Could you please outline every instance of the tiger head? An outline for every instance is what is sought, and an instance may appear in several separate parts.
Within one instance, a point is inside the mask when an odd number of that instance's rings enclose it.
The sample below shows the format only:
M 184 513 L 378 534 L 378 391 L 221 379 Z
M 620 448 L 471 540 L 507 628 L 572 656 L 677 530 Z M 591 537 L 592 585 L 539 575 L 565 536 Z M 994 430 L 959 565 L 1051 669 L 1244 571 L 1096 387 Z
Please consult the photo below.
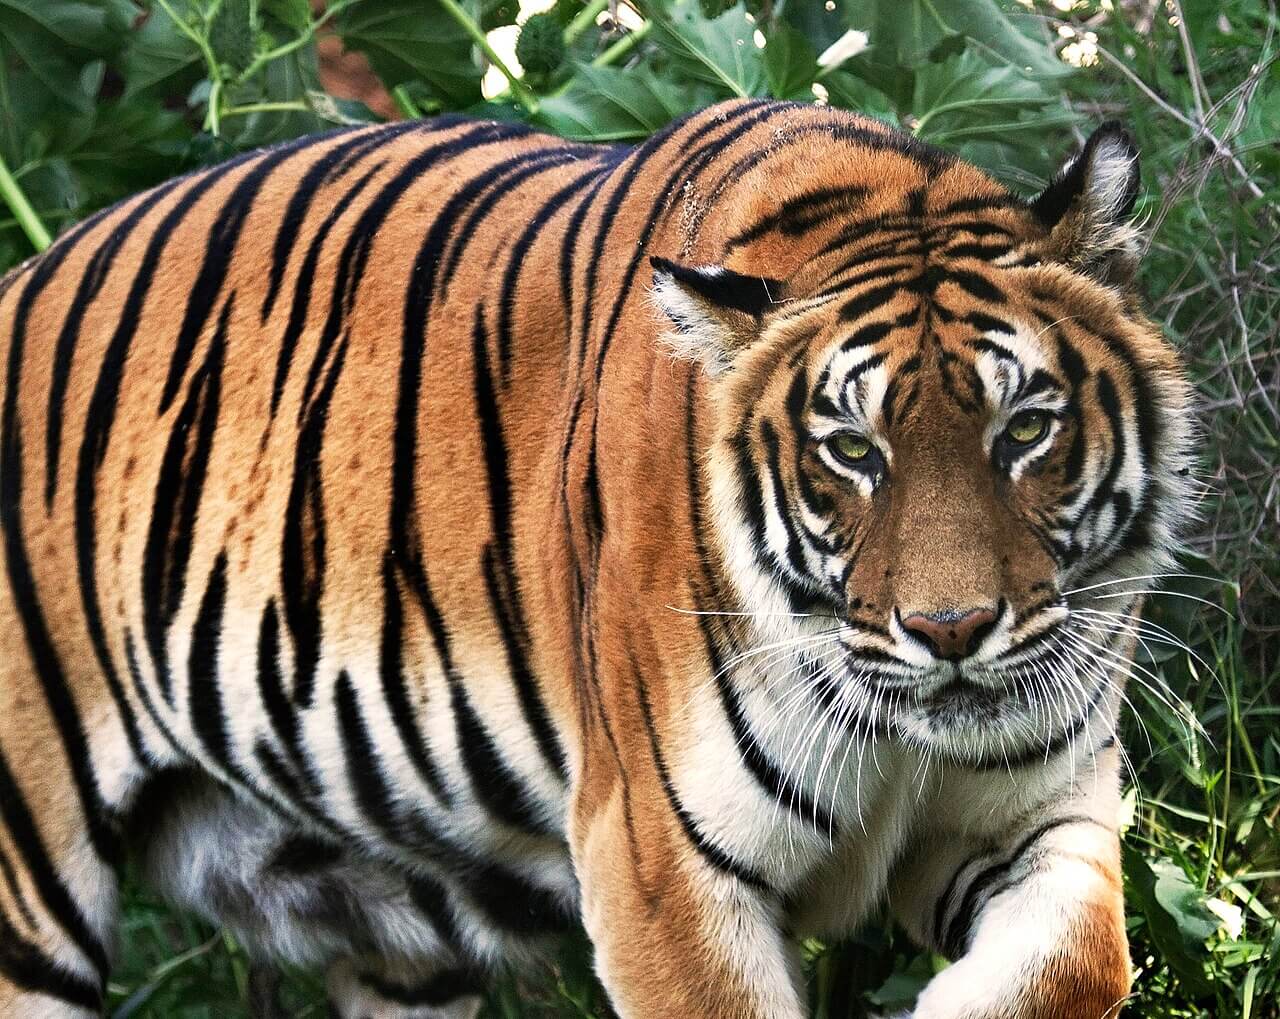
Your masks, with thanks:
M 790 166 L 764 164 L 735 184 L 723 211 L 703 223 L 694 251 L 711 249 L 711 261 L 654 259 L 654 298 L 674 327 L 667 340 L 677 354 L 700 362 L 714 426 L 704 472 L 721 565 L 760 645 L 799 648 L 805 680 L 826 690 L 829 709 L 848 723 L 878 726 L 925 750 L 975 764 L 1034 754 L 1071 739 L 1098 712 L 1114 711 L 1129 649 L 1124 634 L 1150 576 L 1168 568 L 1188 502 L 1189 391 L 1178 358 L 1140 308 L 1133 286 L 1139 238 L 1129 221 L 1138 191 L 1137 151 L 1118 125 L 1102 126 L 1033 201 L 1019 198 L 968 164 L 857 119 L 847 132 L 784 148 Z

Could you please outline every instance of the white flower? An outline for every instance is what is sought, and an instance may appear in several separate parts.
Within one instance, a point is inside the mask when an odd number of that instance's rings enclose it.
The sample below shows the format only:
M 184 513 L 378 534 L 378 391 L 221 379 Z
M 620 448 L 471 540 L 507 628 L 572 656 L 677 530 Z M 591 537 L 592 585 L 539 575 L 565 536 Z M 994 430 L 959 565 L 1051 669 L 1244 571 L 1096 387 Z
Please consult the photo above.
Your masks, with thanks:
M 1209 898 L 1205 904 L 1208 909 L 1216 915 L 1221 922 L 1222 928 L 1232 940 L 1238 940 L 1243 930 L 1244 921 L 1242 910 L 1237 906 L 1218 898 Z
M 837 66 L 866 49 L 868 44 L 868 33 L 852 29 L 847 31 L 824 51 L 818 58 L 819 66 L 825 68 L 833 68 Z

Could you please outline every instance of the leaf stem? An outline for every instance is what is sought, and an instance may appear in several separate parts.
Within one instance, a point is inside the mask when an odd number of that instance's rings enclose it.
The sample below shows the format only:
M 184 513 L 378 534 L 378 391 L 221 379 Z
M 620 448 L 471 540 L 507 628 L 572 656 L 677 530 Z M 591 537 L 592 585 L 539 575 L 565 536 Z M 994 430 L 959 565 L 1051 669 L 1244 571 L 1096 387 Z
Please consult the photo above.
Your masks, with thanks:
M 50 233 L 26 197 L 1 156 L 0 157 L 0 196 L 13 213 L 15 218 L 38 253 L 46 250 L 52 242 Z
M 585 8 L 576 15 L 565 29 L 563 34 L 566 45 L 570 45 L 589 28 L 593 25 L 598 17 L 609 5 L 609 0 L 593 0 Z
M 405 87 L 401 84 L 394 87 L 390 94 L 395 105 L 401 115 L 409 119 L 421 119 L 423 115 L 409 95 Z
M 537 107 L 536 99 L 523 83 L 509 68 L 491 46 L 485 34 L 467 12 L 456 0 L 439 0 L 440 4 L 459 26 L 470 36 L 489 62 L 499 70 L 507 80 L 512 94 L 529 114 L 536 113 Z
M 599 67 L 609 66 L 626 56 L 635 46 L 647 36 L 652 27 L 652 22 L 646 21 L 613 43 L 591 61 L 592 66 Z
M 220 107 L 223 84 L 219 62 L 210 45 L 207 38 L 199 33 L 176 13 L 167 0 L 155 0 L 182 33 L 188 36 L 200 51 L 208 70 L 211 84 L 205 119 L 205 128 L 216 137 L 220 132 Z
M 309 22 L 308 26 L 298 35 L 289 41 L 256 56 L 245 70 L 237 76 L 237 81 L 248 81 L 267 64 L 306 46 L 311 43 L 319 29 L 345 9 L 361 0 L 337 0 L 326 8 L 319 18 Z
M 222 112 L 223 117 L 241 116 L 259 113 L 290 112 L 310 112 L 313 108 L 304 101 L 298 100 L 290 101 L 270 101 L 227 107 Z

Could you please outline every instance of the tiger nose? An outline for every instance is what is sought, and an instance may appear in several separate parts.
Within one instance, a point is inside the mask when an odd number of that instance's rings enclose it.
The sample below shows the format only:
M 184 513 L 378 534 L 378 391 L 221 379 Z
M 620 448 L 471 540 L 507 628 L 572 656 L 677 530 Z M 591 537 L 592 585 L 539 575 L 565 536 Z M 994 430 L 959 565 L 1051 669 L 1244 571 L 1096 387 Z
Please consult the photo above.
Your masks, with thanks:
M 914 637 L 926 645 L 937 657 L 949 660 L 957 660 L 970 654 L 993 626 L 997 617 L 995 612 L 987 608 L 955 610 L 934 613 L 914 613 L 900 619 L 902 626 Z

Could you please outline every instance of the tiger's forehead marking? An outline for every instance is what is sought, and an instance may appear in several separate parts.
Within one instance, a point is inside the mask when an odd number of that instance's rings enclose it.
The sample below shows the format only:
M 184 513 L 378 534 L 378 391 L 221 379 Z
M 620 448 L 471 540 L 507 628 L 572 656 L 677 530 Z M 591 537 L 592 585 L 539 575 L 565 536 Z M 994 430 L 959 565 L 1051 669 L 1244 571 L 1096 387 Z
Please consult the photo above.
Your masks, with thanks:
M 931 372 L 941 380 L 941 390 L 970 414 L 990 415 L 1039 397 L 1042 404 L 1061 394 L 1063 385 L 1055 368 L 1055 359 L 1044 342 L 1045 330 L 1031 327 L 1021 316 L 1006 313 L 999 319 L 984 313 L 940 322 L 917 307 L 894 318 L 877 318 L 857 324 L 852 331 L 840 331 L 821 347 L 814 362 L 814 433 L 820 436 L 844 428 L 856 427 L 870 431 L 885 431 L 901 413 L 901 404 L 913 402 L 923 376 Z

